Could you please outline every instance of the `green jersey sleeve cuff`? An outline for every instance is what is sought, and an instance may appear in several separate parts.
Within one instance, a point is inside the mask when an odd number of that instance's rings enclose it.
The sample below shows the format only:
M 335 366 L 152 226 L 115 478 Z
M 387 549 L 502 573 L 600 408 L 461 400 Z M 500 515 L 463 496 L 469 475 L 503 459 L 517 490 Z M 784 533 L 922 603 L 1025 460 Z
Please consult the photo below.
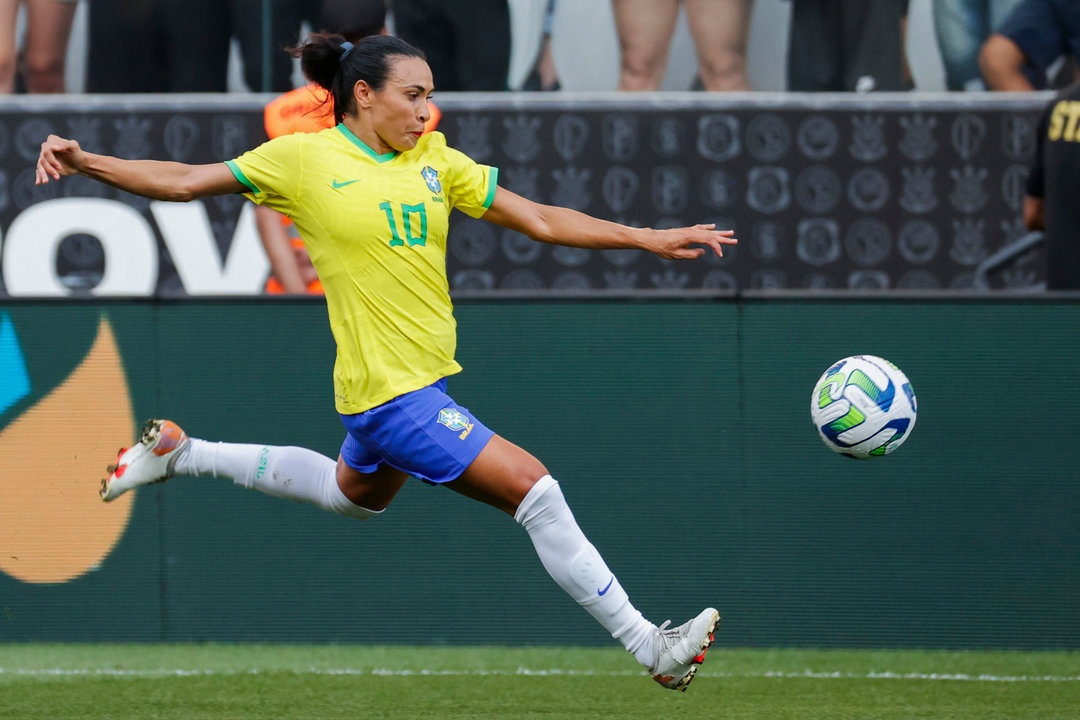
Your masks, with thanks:
M 487 194 L 483 203 L 483 207 L 485 210 L 489 209 L 495 197 L 498 181 L 498 177 L 499 171 L 497 167 L 491 166 L 489 172 L 488 189 Z
M 260 190 L 248 179 L 234 160 L 230 160 L 225 163 L 229 168 L 236 179 L 250 190 L 254 194 L 259 194 Z

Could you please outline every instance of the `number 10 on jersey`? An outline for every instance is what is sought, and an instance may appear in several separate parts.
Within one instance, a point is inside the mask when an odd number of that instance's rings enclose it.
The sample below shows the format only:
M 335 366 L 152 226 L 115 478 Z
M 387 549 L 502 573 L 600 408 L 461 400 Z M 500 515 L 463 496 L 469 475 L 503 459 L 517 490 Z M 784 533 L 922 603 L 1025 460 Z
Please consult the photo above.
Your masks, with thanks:
M 427 233 L 427 223 L 426 208 L 424 203 L 413 205 L 400 203 L 400 213 L 404 235 L 404 239 L 399 231 L 393 204 L 385 200 L 379 206 L 386 216 L 392 235 L 389 246 L 402 246 L 407 242 L 409 246 L 426 245 Z

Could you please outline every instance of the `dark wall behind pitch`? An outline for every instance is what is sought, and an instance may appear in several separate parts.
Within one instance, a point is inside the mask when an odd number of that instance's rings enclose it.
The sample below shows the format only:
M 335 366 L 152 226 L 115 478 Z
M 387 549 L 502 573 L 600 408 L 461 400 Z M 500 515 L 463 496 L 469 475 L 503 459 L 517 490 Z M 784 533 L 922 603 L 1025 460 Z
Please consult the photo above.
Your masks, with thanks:
M 1080 451 L 1072 433 L 1080 392 L 1077 328 L 1080 305 L 1073 301 L 839 301 L 803 298 L 786 301 L 509 302 L 459 304 L 461 374 L 451 381 L 450 392 L 502 434 L 536 453 L 560 481 L 579 521 L 647 617 L 679 621 L 709 603 L 725 617 L 721 642 L 735 646 L 1079 647 L 1080 581 L 1077 574 Z M 363 524 L 240 489 L 225 480 L 184 478 L 138 491 L 127 531 L 100 566 L 65 584 L 28 584 L 0 574 L 0 641 L 73 640 L 605 644 L 611 639 L 546 577 L 524 532 L 508 517 L 442 489 L 410 481 L 385 516 Z M 194 435 L 212 439 L 303 445 L 334 455 L 344 434 L 331 405 L 332 344 L 321 303 L 3 304 L 28 365 L 33 393 L 0 416 L 0 439 L 79 365 L 103 316 L 116 332 L 136 418 L 172 416 Z M 826 451 L 807 422 L 811 385 L 832 360 L 862 351 L 891 359 L 907 372 L 919 396 L 921 415 L 910 441 L 888 459 L 858 463 Z M 33 453 L 22 468 L 0 468 L 1 484 L 32 476 Z M 91 410 L 72 407 L 66 432 L 77 433 Z M 116 448 L 102 447 L 102 466 Z

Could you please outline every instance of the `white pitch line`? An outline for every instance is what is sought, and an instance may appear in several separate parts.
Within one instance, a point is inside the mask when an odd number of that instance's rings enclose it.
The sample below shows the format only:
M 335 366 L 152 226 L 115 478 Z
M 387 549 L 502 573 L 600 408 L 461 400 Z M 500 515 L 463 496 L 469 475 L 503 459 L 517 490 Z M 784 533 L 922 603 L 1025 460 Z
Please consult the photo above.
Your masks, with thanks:
M 420 676 L 586 676 L 603 677 L 644 676 L 641 671 L 592 671 L 588 670 L 519 668 L 512 671 L 506 670 L 350 668 L 268 669 L 234 670 L 166 669 L 133 670 L 110 668 L 0 668 L 0 676 L 94 677 L 202 677 L 288 673 L 298 675 L 335 676 L 388 676 L 397 677 Z M 1001 683 L 1030 683 L 1034 682 L 1057 683 L 1080 682 L 1080 676 L 1007 676 L 985 674 L 872 671 L 865 673 L 833 672 L 819 672 L 807 670 L 802 672 L 768 671 L 746 673 L 734 672 L 699 672 L 698 677 L 758 679 L 823 679 L 947 681 Z

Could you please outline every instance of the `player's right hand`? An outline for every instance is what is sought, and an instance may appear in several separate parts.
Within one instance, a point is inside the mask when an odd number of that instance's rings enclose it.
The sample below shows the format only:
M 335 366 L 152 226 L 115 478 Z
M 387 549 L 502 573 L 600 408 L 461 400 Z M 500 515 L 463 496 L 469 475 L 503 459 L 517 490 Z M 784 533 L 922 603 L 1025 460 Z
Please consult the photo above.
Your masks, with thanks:
M 67 139 L 54 135 L 49 135 L 46 141 L 42 143 L 39 157 L 36 167 L 35 185 L 47 184 L 51 179 L 59 180 L 61 176 L 76 174 L 86 161 L 86 153 L 82 150 L 77 141 Z

